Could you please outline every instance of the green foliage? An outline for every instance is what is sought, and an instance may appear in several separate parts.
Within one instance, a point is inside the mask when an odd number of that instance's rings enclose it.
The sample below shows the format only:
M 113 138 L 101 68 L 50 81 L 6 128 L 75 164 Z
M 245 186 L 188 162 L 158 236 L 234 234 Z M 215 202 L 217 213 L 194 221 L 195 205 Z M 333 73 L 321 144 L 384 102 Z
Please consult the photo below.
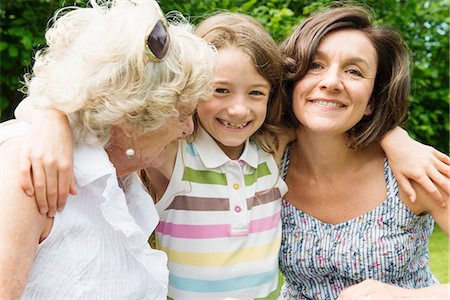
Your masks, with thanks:
M 450 241 L 449 237 L 436 225 L 433 233 L 430 238 L 429 244 L 430 258 L 430 267 L 433 273 L 441 283 L 450 283 L 450 277 Z
M 410 117 L 406 127 L 412 136 L 418 140 L 436 147 L 448 153 L 449 137 L 449 116 L 448 109 L 450 100 L 449 91 L 449 0 L 361 0 L 352 2 L 366 5 L 373 11 L 377 22 L 390 25 L 400 32 L 411 49 L 412 61 L 412 94 L 410 100 Z M 88 0 L 69 1 L 59 0 L 1 0 L 0 5 L 1 28 L 0 53 L 1 88 L 0 93 L 0 112 L 1 120 L 11 118 L 13 109 L 24 96 L 18 91 L 23 74 L 31 69 L 33 54 L 44 45 L 43 34 L 49 19 L 56 8 L 74 4 L 84 5 Z M 175 1 L 161 0 L 160 4 L 164 11 L 178 10 L 185 14 L 192 23 L 196 24 L 205 16 L 219 10 L 228 10 L 246 13 L 254 17 L 269 30 L 277 42 L 282 41 L 301 20 L 315 10 L 328 3 L 342 1 L 322 0 L 180 0 Z

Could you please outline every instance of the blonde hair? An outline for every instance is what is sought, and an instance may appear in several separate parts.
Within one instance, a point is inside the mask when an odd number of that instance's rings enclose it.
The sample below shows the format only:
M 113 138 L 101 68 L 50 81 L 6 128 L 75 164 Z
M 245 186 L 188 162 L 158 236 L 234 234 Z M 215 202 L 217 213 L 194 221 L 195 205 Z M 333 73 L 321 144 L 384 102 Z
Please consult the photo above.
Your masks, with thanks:
M 163 60 L 159 62 L 150 61 L 145 52 L 147 38 L 157 21 L 164 17 L 156 1 L 150 0 L 120 1 L 90 0 L 91 7 L 84 8 L 74 7 L 61 9 L 55 13 L 53 26 L 46 31 L 47 48 L 36 54 L 33 75 L 26 77 L 26 85 L 30 96 L 39 107 L 52 107 L 74 116 L 76 121 L 72 124 L 75 140 L 85 140 L 92 134 L 97 137 L 97 143 L 104 144 L 109 139 L 111 126 L 124 121 L 134 127 L 143 131 L 153 130 L 162 126 L 167 119 L 178 114 L 177 107 L 180 103 L 190 104 L 199 99 L 208 99 L 212 93 L 210 85 L 216 53 L 212 46 L 193 34 L 193 29 L 179 13 L 176 23 L 166 26 L 170 38 L 168 51 Z

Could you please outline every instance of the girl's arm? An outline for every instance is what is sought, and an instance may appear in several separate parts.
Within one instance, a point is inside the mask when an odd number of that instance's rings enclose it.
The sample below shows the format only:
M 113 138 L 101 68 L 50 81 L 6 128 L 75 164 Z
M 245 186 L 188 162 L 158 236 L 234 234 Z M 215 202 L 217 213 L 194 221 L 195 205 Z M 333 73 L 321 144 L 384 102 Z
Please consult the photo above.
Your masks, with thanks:
M 432 198 L 442 206 L 446 206 L 448 201 L 445 200 L 449 193 L 448 183 L 450 176 L 450 158 L 432 147 L 422 144 L 410 138 L 407 132 L 400 127 L 396 127 L 385 135 L 380 143 L 388 159 L 393 172 L 400 186 L 408 196 L 413 203 L 416 198 L 416 193 L 411 182 L 416 182 L 423 187 Z
M 14 138 L 0 145 L 0 186 L 0 264 L 1 268 L 0 285 L 0 299 L 19 299 L 26 285 L 38 244 L 48 233 L 51 227 L 51 220 L 45 216 L 41 215 L 38 211 L 35 201 L 26 195 L 18 183 L 20 175 L 18 168 L 19 161 L 17 156 L 18 142 L 21 138 Z
M 437 299 L 449 299 L 450 294 L 450 284 L 440 284 L 418 289 L 410 289 L 402 288 L 370 279 L 344 289 L 339 296 L 338 300 L 374 299 Z
M 450 235 L 450 230 L 449 205 L 444 207 L 438 204 L 435 200 L 431 198 L 431 195 L 420 186 L 416 183 L 413 183 L 413 187 L 417 194 L 417 198 L 416 202 L 412 203 L 405 203 L 416 215 L 427 214 L 431 214 L 437 225 L 448 235 Z M 444 201 L 447 202 L 450 200 L 450 196 L 446 193 L 440 189 L 440 193 L 444 195 Z M 405 196 L 404 191 L 400 189 L 400 195 L 401 197 Z M 450 186 L 450 179 L 447 182 L 447 190 Z
M 28 196 L 35 196 L 39 209 L 42 214 L 48 213 L 50 217 L 54 216 L 56 209 L 62 210 L 64 206 L 69 193 L 75 195 L 76 193 L 72 162 L 73 156 L 73 148 L 72 133 L 68 121 L 67 116 L 61 112 L 53 109 L 34 109 L 31 104 L 31 100 L 27 99 L 23 100 L 15 112 L 17 118 L 21 120 L 31 123 L 31 127 L 25 138 L 24 143 L 21 145 L 19 153 L 20 160 L 19 169 L 21 174 L 20 179 L 20 184 Z

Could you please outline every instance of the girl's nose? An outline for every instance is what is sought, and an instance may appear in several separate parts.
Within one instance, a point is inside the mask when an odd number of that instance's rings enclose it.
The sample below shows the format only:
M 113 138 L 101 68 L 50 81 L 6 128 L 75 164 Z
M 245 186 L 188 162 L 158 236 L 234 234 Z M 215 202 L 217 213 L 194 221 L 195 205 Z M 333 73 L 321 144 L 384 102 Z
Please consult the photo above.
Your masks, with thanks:
M 241 96 L 237 95 L 233 98 L 232 102 L 228 108 L 228 112 L 230 115 L 237 116 L 245 116 L 248 114 L 249 110 L 248 104 L 245 96 Z

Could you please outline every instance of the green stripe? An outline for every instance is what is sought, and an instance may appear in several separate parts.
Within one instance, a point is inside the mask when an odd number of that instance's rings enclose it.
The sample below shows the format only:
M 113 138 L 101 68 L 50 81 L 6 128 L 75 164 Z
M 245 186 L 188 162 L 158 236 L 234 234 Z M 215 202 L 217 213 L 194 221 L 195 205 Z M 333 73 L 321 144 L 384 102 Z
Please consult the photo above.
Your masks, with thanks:
M 257 179 L 271 174 L 271 173 L 268 166 L 267 166 L 266 162 L 259 164 L 258 166 L 252 174 L 246 174 L 244 175 L 245 185 L 248 186 L 252 185 L 253 184 L 257 181 Z
M 204 170 L 197 170 L 187 167 L 185 167 L 184 172 L 182 179 L 182 180 L 191 182 L 204 184 L 208 184 L 227 185 L 227 182 L 225 174 L 220 173 L 212 171 Z

